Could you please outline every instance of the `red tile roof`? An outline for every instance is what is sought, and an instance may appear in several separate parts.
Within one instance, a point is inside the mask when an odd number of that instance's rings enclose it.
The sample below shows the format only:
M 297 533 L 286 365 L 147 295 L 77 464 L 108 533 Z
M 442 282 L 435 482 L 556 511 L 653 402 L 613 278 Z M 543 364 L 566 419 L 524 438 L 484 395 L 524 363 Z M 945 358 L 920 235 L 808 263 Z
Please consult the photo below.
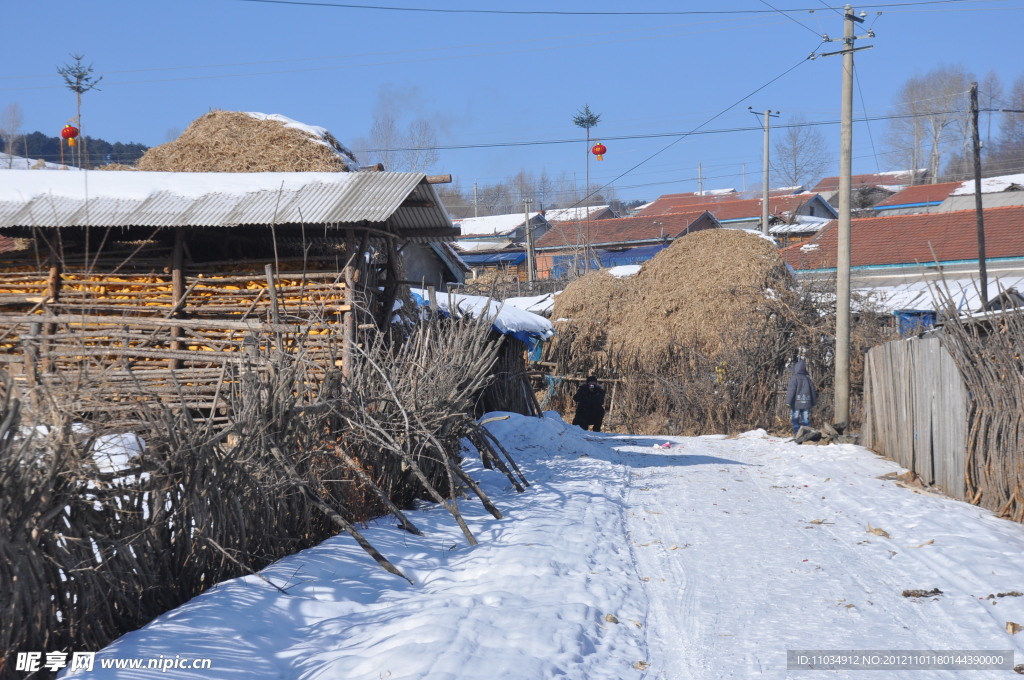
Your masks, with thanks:
M 851 176 L 851 184 L 853 188 L 859 188 L 879 186 L 885 187 L 910 185 L 913 180 L 913 173 L 910 171 L 899 173 L 865 174 Z M 820 193 L 836 191 L 839 186 L 839 176 L 823 178 L 811 191 Z
M 851 226 L 851 266 L 894 265 L 977 259 L 978 253 L 975 211 L 952 212 L 853 219 Z M 987 258 L 1024 257 L 1024 205 L 985 209 L 984 216 Z M 806 244 L 788 247 L 781 251 L 786 261 L 797 270 L 832 268 L 836 266 L 838 227 L 833 220 Z
M 946 183 L 917 185 L 905 188 L 881 201 L 874 206 L 876 208 L 888 206 L 900 206 L 924 203 L 937 203 L 942 201 L 961 185 L 961 182 L 948 182 Z
M 557 248 L 580 245 L 588 241 L 591 245 L 610 244 L 619 244 L 654 241 L 666 238 L 673 239 L 687 232 L 718 227 L 718 222 L 705 211 L 672 214 L 591 220 L 587 234 L 588 222 L 556 222 L 549 231 L 542 236 L 535 245 L 539 248 Z
M 663 196 L 639 213 L 640 216 L 680 212 L 683 207 L 686 211 L 705 210 L 712 213 L 718 220 L 723 221 L 737 219 L 754 219 L 760 217 L 762 200 L 759 198 L 712 202 L 696 205 L 676 204 L 669 196 Z M 803 194 L 769 197 L 769 212 L 773 215 L 794 211 L 808 201 L 812 200 L 817 194 L 807 193 Z

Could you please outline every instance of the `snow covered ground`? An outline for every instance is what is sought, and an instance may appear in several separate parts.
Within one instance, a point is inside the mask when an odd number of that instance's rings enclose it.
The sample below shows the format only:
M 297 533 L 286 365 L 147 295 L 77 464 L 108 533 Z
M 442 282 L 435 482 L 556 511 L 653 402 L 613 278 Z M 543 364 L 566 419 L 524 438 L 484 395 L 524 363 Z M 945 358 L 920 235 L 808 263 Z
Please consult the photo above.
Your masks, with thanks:
M 514 415 L 489 425 L 511 451 L 533 485 L 517 495 L 503 476 L 469 465 L 506 516 L 496 521 L 469 497 L 459 503 L 480 543 L 471 549 L 441 507 L 425 506 L 410 516 L 426 533 L 422 538 L 403 533 L 385 518 L 365 532 L 412 580 L 412 585 L 377 568 L 347 537 L 340 536 L 269 566 L 260 575 L 230 580 L 112 644 L 97 655 L 95 671 L 68 677 L 149 678 L 154 671 L 99 670 L 102 661 L 156 658 L 210 659 L 210 668 L 199 671 L 167 670 L 166 678 L 413 679 L 677 679 L 809 677 L 806 671 L 787 670 L 787 650 L 1015 650 L 1018 663 L 1024 662 L 1024 633 L 1007 634 L 1006 622 L 1024 623 L 1024 597 L 1006 594 L 1024 591 L 1024 528 L 976 507 L 899 486 L 882 476 L 903 470 L 856 445 L 800 446 L 755 431 L 738 437 L 662 438 L 586 433 L 553 417 L 537 420 Z M 1016 677 L 1011 670 L 970 671 L 878 671 L 870 677 L 985 678 Z M 859 671 L 828 671 L 823 677 L 867 678 Z M 905 598 L 903 590 L 937 590 L 942 594 Z

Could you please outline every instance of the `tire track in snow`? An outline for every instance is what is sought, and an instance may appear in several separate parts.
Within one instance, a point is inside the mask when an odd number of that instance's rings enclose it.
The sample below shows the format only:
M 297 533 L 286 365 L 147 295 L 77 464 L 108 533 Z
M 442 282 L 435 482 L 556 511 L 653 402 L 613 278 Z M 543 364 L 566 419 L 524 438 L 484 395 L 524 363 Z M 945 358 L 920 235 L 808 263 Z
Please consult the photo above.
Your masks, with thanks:
M 651 674 L 658 679 L 786 677 L 786 649 L 963 649 L 956 641 L 987 639 L 974 633 L 971 621 L 958 621 L 947 608 L 928 600 L 903 599 L 901 591 L 921 579 L 921 572 L 894 560 L 885 539 L 864 533 L 866 523 L 858 513 L 834 517 L 837 508 L 856 508 L 857 497 L 844 497 L 845 489 L 837 484 L 821 499 L 820 488 L 798 484 L 806 474 L 796 445 L 774 444 L 765 456 L 764 441 L 758 442 L 760 454 L 751 455 L 745 442 L 687 439 L 683 450 L 692 454 L 689 464 L 677 455 L 674 467 L 656 467 L 652 461 L 669 462 L 669 455 L 624 449 L 622 458 L 633 461 L 639 475 L 628 498 L 631 505 L 630 532 L 635 559 L 649 592 L 648 643 L 652 656 Z M 931 671 L 929 677 L 957 677 L 956 672 Z M 793 455 L 793 471 L 778 457 Z M 809 523 L 823 516 L 835 525 Z

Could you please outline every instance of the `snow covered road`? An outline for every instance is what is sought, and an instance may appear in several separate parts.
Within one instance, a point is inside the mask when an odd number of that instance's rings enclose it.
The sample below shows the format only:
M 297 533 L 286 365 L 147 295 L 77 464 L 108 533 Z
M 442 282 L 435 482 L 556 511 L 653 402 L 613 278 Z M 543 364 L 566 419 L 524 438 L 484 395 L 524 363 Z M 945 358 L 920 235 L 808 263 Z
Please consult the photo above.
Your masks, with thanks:
M 382 520 L 365 535 L 415 581 L 413 586 L 382 572 L 343 535 L 271 565 L 261 574 L 284 592 L 253 576 L 228 581 L 99 652 L 95 671 L 68 677 L 151 678 L 154 670 L 100 669 L 101 663 L 156 658 L 210 659 L 210 668 L 199 671 L 172 669 L 159 674 L 169 678 L 423 679 L 436 680 L 569 678 L 574 680 L 807 677 L 807 671 L 787 670 L 787 650 L 1015 650 L 1018 663 L 1024 662 L 1024 633 L 1007 634 L 1006 621 L 1024 623 L 1024 597 L 1007 594 L 1024 592 L 1024 527 L 998 519 L 976 507 L 904 488 L 879 477 L 902 469 L 857 446 L 798 446 L 754 432 L 738 437 L 650 438 L 585 433 L 556 419 L 513 417 L 489 425 L 514 455 L 533 485 L 518 495 L 501 475 L 474 467 L 472 471 L 507 517 L 496 521 L 471 498 L 460 504 L 481 545 L 469 548 L 444 510 L 431 505 L 410 514 L 427 535 L 414 538 Z M 991 678 L 1018 677 L 1011 671 L 928 671 L 876 672 L 872 677 Z M 933 597 L 903 597 L 905 589 L 942 590 Z M 858 671 L 830 671 L 828 677 L 865 677 Z

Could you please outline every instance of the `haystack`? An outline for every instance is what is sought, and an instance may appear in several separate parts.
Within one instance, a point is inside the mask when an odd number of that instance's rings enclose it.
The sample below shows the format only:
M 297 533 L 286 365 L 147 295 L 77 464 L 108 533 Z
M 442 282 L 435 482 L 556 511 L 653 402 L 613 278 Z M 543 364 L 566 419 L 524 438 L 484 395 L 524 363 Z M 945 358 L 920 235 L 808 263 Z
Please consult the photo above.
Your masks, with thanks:
M 565 320 L 558 323 L 559 332 L 573 343 L 573 355 L 590 354 L 594 364 L 604 364 L 612 351 L 621 358 L 656 360 L 674 345 L 697 347 L 711 356 L 720 349 L 724 338 L 752 327 L 787 293 L 789 277 L 776 246 L 767 239 L 741 230 L 713 229 L 698 232 L 679 239 L 649 262 L 633 277 L 618 279 L 603 271 L 596 271 L 572 283 L 555 299 L 553 318 Z
M 342 172 L 355 169 L 357 162 L 355 156 L 324 128 L 306 125 L 277 114 L 246 113 L 217 110 L 206 114 L 197 119 L 174 141 L 148 150 L 138 162 L 136 169 L 146 171 L 191 172 Z

